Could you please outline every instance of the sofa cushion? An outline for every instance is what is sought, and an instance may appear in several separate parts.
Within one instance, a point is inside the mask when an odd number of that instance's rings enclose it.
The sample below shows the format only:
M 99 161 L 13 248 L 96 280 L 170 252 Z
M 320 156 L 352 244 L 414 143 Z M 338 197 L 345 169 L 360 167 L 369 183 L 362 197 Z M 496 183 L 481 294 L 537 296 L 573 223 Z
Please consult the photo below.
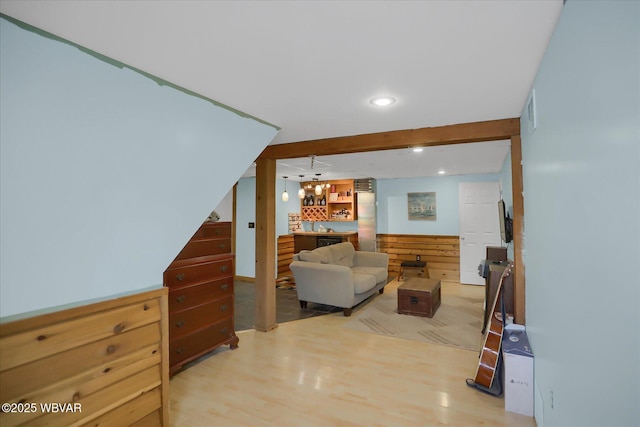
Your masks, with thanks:
M 378 267 L 356 266 L 351 268 L 353 273 L 362 274 L 369 274 L 375 277 L 376 283 L 382 282 L 387 280 L 388 276 L 388 271 L 386 268 Z
M 366 292 L 370 290 L 375 287 L 376 283 L 375 276 L 368 274 L 362 274 L 354 273 L 353 276 L 354 286 L 354 290 L 355 294 L 361 294 Z
M 344 242 L 342 243 L 336 244 L 326 247 L 330 248 L 333 260 L 333 264 L 349 267 L 353 267 L 353 261 L 355 254 L 355 250 L 353 245 L 349 242 Z
M 320 255 L 308 250 L 303 250 L 298 254 L 299 258 L 301 261 L 317 263 L 321 263 L 321 257 Z
M 321 247 L 310 251 L 314 254 L 320 257 L 320 263 L 325 264 L 331 264 L 333 263 L 332 254 L 329 248 L 330 247 Z

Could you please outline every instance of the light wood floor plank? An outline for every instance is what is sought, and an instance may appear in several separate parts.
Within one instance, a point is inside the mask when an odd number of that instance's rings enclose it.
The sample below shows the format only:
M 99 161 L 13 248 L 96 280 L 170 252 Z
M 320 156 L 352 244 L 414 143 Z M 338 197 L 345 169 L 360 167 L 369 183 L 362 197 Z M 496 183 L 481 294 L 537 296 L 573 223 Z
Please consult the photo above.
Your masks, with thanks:
M 360 332 L 342 327 L 349 320 L 339 313 L 282 324 L 271 332 L 244 331 L 239 333 L 240 347 L 232 352 L 226 347 L 172 378 L 170 386 L 170 417 L 172 426 L 319 426 L 429 426 L 433 425 L 535 427 L 535 419 L 504 411 L 504 400 L 483 394 L 465 385 L 465 378 L 474 376 L 478 360 L 478 352 Z M 444 299 L 448 295 L 478 296 L 484 294 L 484 288 L 445 283 L 442 290 Z

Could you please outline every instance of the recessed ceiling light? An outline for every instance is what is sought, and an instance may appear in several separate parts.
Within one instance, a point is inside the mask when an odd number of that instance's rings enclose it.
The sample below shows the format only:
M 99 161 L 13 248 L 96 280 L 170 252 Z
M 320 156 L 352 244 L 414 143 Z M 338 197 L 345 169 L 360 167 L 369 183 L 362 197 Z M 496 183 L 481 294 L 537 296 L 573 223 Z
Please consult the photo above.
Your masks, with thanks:
M 442 175 L 446 173 L 444 169 L 443 171 L 442 169 L 438 171 L 438 174 Z
M 411 150 L 414 152 L 422 152 L 423 150 L 423 148 L 421 147 L 415 147 Z
M 392 97 L 378 97 L 371 99 L 370 102 L 372 105 L 379 106 L 387 106 L 392 104 L 396 102 L 396 99 Z

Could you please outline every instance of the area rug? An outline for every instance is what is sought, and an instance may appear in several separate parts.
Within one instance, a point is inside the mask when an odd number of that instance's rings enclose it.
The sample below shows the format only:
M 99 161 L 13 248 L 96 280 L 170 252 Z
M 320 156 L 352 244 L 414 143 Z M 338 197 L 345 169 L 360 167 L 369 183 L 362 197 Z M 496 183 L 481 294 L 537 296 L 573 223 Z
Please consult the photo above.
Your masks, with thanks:
M 478 351 L 481 345 L 482 337 L 481 331 L 484 308 L 484 300 L 480 298 L 465 297 L 449 295 L 442 295 L 442 302 L 432 319 L 428 318 L 397 313 L 397 291 L 394 289 L 377 296 L 364 307 L 356 312 L 353 317 L 343 326 L 346 328 L 393 337 Z

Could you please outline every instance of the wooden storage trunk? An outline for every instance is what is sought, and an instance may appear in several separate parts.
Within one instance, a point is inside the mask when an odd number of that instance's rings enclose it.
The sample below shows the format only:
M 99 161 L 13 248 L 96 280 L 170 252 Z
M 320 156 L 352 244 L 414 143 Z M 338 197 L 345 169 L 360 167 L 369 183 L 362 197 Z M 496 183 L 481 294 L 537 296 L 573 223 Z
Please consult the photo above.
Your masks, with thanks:
M 398 313 L 427 317 L 433 317 L 441 302 L 441 291 L 440 280 L 436 279 L 418 278 L 413 278 L 408 280 L 398 287 L 397 291 L 398 307 Z

